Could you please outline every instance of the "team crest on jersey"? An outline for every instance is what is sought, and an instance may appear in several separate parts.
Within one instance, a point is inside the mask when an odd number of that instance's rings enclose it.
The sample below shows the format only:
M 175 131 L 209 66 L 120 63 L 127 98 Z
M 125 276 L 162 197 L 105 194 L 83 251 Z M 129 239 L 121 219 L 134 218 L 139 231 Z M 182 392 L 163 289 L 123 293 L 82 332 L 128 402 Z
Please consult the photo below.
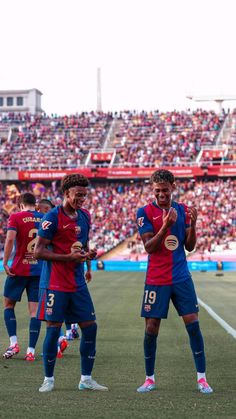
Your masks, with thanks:
M 173 251 L 177 249 L 179 245 L 178 238 L 174 235 L 168 235 L 165 239 L 164 244 L 167 249 Z
M 144 309 L 144 311 L 149 312 L 151 311 L 151 305 L 147 304 L 145 304 Z
M 43 221 L 42 225 L 42 229 L 45 230 L 49 229 L 49 226 L 53 223 L 51 222 L 46 220 L 44 221 Z
M 139 227 L 142 227 L 144 224 L 144 217 L 140 217 L 137 219 L 137 223 Z
M 52 315 L 52 308 L 46 308 L 46 314 L 48 315 Z

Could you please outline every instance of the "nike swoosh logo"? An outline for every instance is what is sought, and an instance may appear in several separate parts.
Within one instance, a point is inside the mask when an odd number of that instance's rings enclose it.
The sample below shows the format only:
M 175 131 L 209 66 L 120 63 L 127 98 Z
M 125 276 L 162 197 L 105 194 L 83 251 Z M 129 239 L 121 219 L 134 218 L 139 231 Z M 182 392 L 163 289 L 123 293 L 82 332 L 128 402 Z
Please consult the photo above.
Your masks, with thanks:
M 70 223 L 66 225 L 63 225 L 63 229 L 68 228 L 66 227 L 70 226 Z
M 195 355 L 197 355 L 203 352 L 201 351 L 197 352 L 195 352 Z
M 161 217 L 161 215 L 160 215 L 156 217 L 153 217 L 153 220 L 155 220 Z

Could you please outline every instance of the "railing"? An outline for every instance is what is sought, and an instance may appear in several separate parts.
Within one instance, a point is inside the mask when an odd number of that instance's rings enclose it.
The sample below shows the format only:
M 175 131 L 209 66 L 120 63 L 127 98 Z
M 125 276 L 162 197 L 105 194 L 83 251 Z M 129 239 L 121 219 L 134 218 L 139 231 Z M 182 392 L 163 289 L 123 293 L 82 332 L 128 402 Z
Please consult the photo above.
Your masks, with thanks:
M 4 165 L 0 164 L 0 170 L 9 172 L 14 170 L 16 171 L 35 170 L 39 171 L 52 170 L 63 170 L 80 169 L 84 169 L 86 165 L 69 164 L 71 165 L 63 164 L 34 165 L 32 164 L 8 165 Z M 113 165 L 112 168 L 149 168 L 172 167 L 200 167 L 204 164 L 204 167 L 219 165 L 219 162 L 206 161 L 202 161 L 198 163 L 194 162 L 179 162 L 178 164 L 169 162 L 164 164 L 159 165 L 151 164 L 146 164 L 145 166 L 141 166 L 130 163 L 116 164 Z M 85 168 L 105 168 L 110 167 L 110 163 L 100 163 L 96 164 L 88 164 Z M 225 161 L 223 159 L 220 163 L 221 166 L 236 165 L 236 160 L 229 160 Z

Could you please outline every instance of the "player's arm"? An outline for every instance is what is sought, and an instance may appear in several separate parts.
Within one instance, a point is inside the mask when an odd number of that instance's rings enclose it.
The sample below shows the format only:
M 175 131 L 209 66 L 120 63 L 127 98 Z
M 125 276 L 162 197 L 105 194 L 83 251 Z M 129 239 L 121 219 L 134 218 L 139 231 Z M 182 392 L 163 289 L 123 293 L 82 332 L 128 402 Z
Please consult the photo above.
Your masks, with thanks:
M 153 253 L 159 249 L 167 233 L 169 228 L 176 222 L 177 218 L 177 212 L 174 208 L 170 208 L 170 210 L 168 211 L 163 210 L 163 223 L 161 227 L 157 233 L 155 235 L 153 232 L 149 232 L 141 233 L 141 238 L 143 242 L 146 252 L 150 254 Z
M 91 261 L 91 260 L 96 258 L 97 254 L 97 250 L 94 248 L 92 248 L 89 246 L 89 242 L 87 242 L 86 248 L 85 248 L 88 253 L 88 257 L 86 261 L 87 270 L 85 274 L 85 276 L 86 282 L 90 282 L 92 279 Z
M 68 254 L 58 254 L 53 252 L 48 246 L 51 242 L 50 240 L 38 236 L 36 240 L 36 242 L 34 250 L 34 255 L 36 259 L 41 259 L 51 261 L 70 262 L 74 262 L 79 263 L 83 262 L 87 259 L 88 255 L 88 253 L 76 250 L 75 250 Z
M 188 208 L 187 213 L 187 214 L 189 217 L 190 221 L 190 225 L 186 230 L 185 246 L 186 250 L 190 252 L 193 251 L 196 245 L 197 240 L 196 231 L 197 213 L 197 209 L 194 207 Z
M 8 230 L 7 232 L 6 239 L 4 247 L 4 251 L 3 264 L 4 269 L 8 276 L 15 276 L 15 274 L 11 272 L 11 271 L 8 265 L 8 262 L 10 258 L 12 251 L 13 251 L 14 243 L 16 236 L 17 233 L 16 230 Z

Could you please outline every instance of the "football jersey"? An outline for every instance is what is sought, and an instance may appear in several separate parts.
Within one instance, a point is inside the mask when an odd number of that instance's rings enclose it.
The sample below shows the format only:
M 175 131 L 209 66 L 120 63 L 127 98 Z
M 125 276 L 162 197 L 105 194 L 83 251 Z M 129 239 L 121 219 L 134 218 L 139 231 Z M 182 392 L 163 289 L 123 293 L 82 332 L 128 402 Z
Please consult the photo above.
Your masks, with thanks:
M 146 277 L 146 283 L 152 285 L 170 285 L 191 278 L 187 263 L 184 246 L 186 234 L 186 229 L 190 224 L 190 220 L 187 211 L 187 205 L 180 203 L 172 202 L 172 207 L 176 209 L 177 213 L 177 220 L 168 230 L 162 242 L 157 250 L 151 254 L 148 255 L 148 263 Z M 140 235 L 151 231 L 154 235 L 159 231 L 163 224 L 164 211 L 154 202 L 153 202 L 137 210 L 137 222 Z
M 45 214 L 39 229 L 38 234 L 41 237 L 51 241 L 49 247 L 54 253 L 61 254 L 70 254 L 74 246 L 79 245 L 85 247 L 88 241 L 91 221 L 89 212 L 84 209 L 79 209 L 77 212 L 77 219 L 72 219 L 67 215 L 66 215 L 62 206 L 58 206 L 51 210 L 49 213 Z M 40 280 L 40 288 L 45 288 L 56 291 L 73 292 L 86 284 L 84 274 L 84 262 L 80 263 L 77 263 L 73 261 L 64 262 L 60 261 L 44 261 L 43 268 Z
M 27 210 L 25 211 L 18 212 L 10 215 L 8 222 L 7 230 L 12 230 L 16 231 L 15 247 L 13 259 L 11 267 L 11 271 L 18 276 L 40 276 L 41 271 L 42 267 L 42 261 L 35 259 L 33 256 L 34 249 L 37 233 L 43 214 L 36 211 Z

